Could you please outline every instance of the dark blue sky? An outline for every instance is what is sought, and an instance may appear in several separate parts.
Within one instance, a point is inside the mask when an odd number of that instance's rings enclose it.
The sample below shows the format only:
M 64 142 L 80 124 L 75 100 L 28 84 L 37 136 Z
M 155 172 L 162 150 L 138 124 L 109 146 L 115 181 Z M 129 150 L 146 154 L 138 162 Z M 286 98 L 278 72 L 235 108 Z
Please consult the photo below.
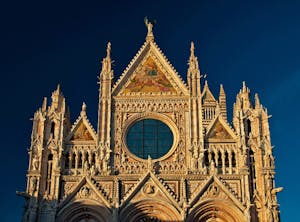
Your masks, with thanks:
M 228 109 L 231 117 L 233 103 L 236 94 L 245 80 L 252 93 L 258 92 L 262 103 L 273 116 L 270 120 L 272 141 L 276 159 L 276 185 L 285 187 L 283 192 L 278 195 L 281 207 L 282 221 L 297 221 L 298 217 L 300 195 L 298 191 L 300 146 L 298 139 L 300 135 L 299 125 L 300 65 L 300 1 L 199 1 L 132 1 L 128 3 L 121 1 L 74 2 L 12 1 L 1 6 L 0 13 L 1 34 L 0 40 L 1 108 L 2 125 L 1 129 L 2 155 L 1 167 L 2 171 L 1 194 L 1 221 L 20 221 L 24 201 L 15 195 L 16 190 L 25 190 L 28 161 L 27 149 L 30 145 L 31 119 L 35 110 L 41 105 L 44 95 L 49 97 L 59 82 L 70 108 L 72 119 L 76 119 L 80 112 L 82 101 L 87 103 L 88 116 L 96 129 L 98 93 L 97 76 L 100 70 L 101 60 L 105 55 L 107 41 L 111 41 L 114 63 L 115 77 L 119 76 L 144 42 L 146 31 L 143 20 L 145 16 L 158 20 L 154 28 L 155 40 L 178 72 L 185 78 L 189 53 L 190 41 L 194 41 L 202 73 L 208 73 L 207 81 L 216 96 L 221 82 L 227 94 Z

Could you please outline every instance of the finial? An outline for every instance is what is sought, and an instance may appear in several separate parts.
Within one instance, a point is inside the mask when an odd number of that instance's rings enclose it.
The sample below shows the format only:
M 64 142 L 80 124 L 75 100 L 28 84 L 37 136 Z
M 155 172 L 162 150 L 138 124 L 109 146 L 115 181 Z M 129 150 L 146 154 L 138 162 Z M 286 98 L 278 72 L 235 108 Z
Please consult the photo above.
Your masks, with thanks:
M 60 92 L 60 84 L 58 84 L 57 87 L 57 92 Z
M 242 91 L 245 92 L 246 90 L 246 82 L 244 80 L 242 83 Z
M 225 90 L 224 92 L 223 84 L 220 84 L 220 95 L 225 95 Z
M 110 58 L 111 47 L 111 43 L 109 41 L 107 44 L 107 48 L 106 53 L 107 51 L 107 56 L 105 57 Z
M 191 55 L 189 55 L 194 57 L 194 52 L 195 46 L 194 48 L 194 43 L 192 40 L 190 50 Z
M 152 22 L 149 21 L 147 17 L 145 17 L 144 20 L 146 26 L 148 31 L 146 39 L 146 41 L 153 41 L 154 39 L 153 30 L 152 32 L 153 26 L 156 22 L 155 20 Z
M 208 82 L 209 81 L 205 80 L 205 87 L 208 87 Z
M 87 107 L 84 101 L 82 105 L 81 115 L 85 115 L 86 113 L 86 107 Z

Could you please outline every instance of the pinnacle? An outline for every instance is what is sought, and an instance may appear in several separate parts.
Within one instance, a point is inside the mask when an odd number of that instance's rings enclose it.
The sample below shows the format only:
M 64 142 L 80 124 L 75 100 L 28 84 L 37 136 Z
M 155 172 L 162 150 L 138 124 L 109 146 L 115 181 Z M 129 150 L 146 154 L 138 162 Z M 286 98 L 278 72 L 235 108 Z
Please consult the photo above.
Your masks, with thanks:
M 220 95 L 225 95 L 225 90 L 224 92 L 223 84 L 220 84 Z

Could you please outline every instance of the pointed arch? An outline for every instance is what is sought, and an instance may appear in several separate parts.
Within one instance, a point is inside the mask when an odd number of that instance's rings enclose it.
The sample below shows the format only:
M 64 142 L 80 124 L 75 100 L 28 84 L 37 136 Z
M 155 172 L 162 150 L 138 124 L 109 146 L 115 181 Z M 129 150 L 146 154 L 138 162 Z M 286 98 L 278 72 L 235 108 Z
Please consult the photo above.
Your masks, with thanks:
M 146 221 L 150 220 L 153 221 L 176 222 L 182 221 L 181 215 L 180 214 L 176 208 L 169 203 L 166 202 L 161 200 L 147 199 L 149 200 L 144 200 L 134 203 L 132 203 L 127 206 L 121 210 L 119 218 L 121 218 L 121 220 L 119 221 L 126 222 Z
M 242 212 L 238 208 L 228 201 L 215 199 L 211 199 L 199 203 L 196 207 L 192 209 L 186 221 L 189 222 L 197 221 L 202 222 L 210 221 L 231 222 L 246 222 L 246 219 Z
M 99 222 L 108 222 L 112 221 L 112 217 L 111 213 L 107 207 L 103 205 L 99 205 L 99 203 L 95 201 L 86 199 L 82 199 L 84 200 L 75 201 L 70 203 L 60 210 L 57 214 L 57 219 L 54 221 L 61 222 L 70 221 L 74 222 L 78 222 L 83 220 Z

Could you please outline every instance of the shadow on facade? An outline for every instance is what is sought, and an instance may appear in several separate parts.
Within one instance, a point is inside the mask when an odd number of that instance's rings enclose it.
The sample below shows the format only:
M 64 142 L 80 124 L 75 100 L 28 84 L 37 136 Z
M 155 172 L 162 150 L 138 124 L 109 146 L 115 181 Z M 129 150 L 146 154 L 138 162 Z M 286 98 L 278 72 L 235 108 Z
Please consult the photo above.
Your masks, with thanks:
M 113 207 L 109 208 L 93 200 L 87 199 L 81 199 L 69 202 L 61 207 L 61 203 L 56 200 L 48 200 L 44 198 L 39 198 L 33 195 L 28 194 L 24 192 L 18 192 L 17 190 L 16 194 L 25 198 L 25 204 L 23 214 L 23 221 L 34 222 L 111 222 L 179 222 L 181 221 L 179 212 L 166 205 L 154 202 L 151 205 L 148 201 L 130 204 L 130 202 L 126 207 L 120 208 L 115 208 Z

